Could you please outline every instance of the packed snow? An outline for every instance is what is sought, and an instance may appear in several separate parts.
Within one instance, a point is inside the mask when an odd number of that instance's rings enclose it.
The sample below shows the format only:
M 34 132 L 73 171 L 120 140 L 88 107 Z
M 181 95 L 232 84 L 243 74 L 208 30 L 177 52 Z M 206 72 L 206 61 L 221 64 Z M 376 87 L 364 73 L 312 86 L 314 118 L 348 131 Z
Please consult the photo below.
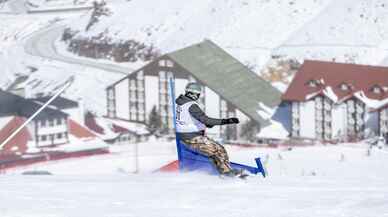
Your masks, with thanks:
M 184 173 L 155 173 L 155 169 L 177 158 L 173 142 L 152 141 L 152 142 L 112 147 L 112 154 L 75 160 L 68 160 L 39 164 L 25 168 L 11 171 L 1 177 L 0 203 L 0 215 L 6 217 L 24 216 L 59 217 L 69 216 L 73 217 L 94 216 L 104 217 L 139 216 L 259 216 L 273 217 L 290 216 L 307 217 L 311 216 L 334 217 L 340 216 L 349 217 L 360 216 L 365 217 L 388 216 L 388 190 L 387 185 L 388 175 L 382 171 L 388 171 L 388 152 L 377 148 L 369 149 L 364 144 L 350 144 L 339 146 L 319 146 L 289 149 L 285 148 L 272 149 L 266 148 L 242 148 L 231 146 L 226 146 L 232 161 L 254 165 L 253 157 L 261 156 L 269 177 L 254 176 L 245 181 L 223 179 L 198 172 Z M 51 172 L 53 176 L 21 176 L 22 172 L 31 170 Z

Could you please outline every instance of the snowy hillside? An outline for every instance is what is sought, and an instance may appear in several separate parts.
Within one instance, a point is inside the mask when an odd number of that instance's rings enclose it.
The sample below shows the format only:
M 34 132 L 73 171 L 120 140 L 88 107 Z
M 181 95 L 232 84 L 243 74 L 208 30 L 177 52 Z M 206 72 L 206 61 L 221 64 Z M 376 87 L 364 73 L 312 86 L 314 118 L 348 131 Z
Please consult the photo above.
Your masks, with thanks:
M 45 38 L 33 36 L 41 34 L 46 36 L 51 36 L 51 34 L 41 33 L 41 30 L 50 29 L 52 25 L 60 24 L 62 19 L 67 19 L 77 14 L 60 14 L 24 15 L 0 15 L 0 65 L 2 66 L 0 80 L 0 88 L 5 89 L 9 87 L 16 78 L 21 75 L 29 75 L 28 81 L 24 82 L 27 93 L 27 97 L 33 97 L 39 95 L 48 95 L 52 94 L 71 76 L 75 76 L 75 81 L 71 87 L 65 92 L 64 96 L 68 98 L 84 103 L 87 110 L 91 110 L 100 114 L 105 114 L 106 110 L 105 93 L 106 86 L 121 78 L 124 74 L 106 72 L 108 71 L 94 67 L 89 67 L 86 63 L 83 65 L 71 64 L 54 59 L 42 58 L 30 54 L 38 54 L 43 53 L 49 57 L 54 58 L 53 54 L 46 48 L 52 48 L 51 42 Z M 58 39 L 54 37 L 53 41 Z
M 157 47 L 164 53 L 198 42 L 206 38 L 213 40 L 243 62 L 255 67 L 257 72 L 268 62 L 271 55 L 302 59 L 306 58 L 343 61 L 370 64 L 378 64 L 388 55 L 384 45 L 387 32 L 387 15 L 388 5 L 385 0 L 372 1 L 366 0 L 345 0 L 340 2 L 332 0 L 320 0 L 312 1 L 308 0 L 292 1 L 269 0 L 253 1 L 205 0 L 195 1 L 170 1 L 167 5 L 164 1 L 146 0 L 135 0 L 130 2 L 122 0 L 111 3 L 107 2 L 110 16 L 102 16 L 88 31 L 84 31 L 90 20 L 90 14 L 82 17 L 80 22 L 67 26 L 75 31 L 79 32 L 76 36 L 80 38 L 89 38 L 101 35 L 113 41 L 133 39 Z
M 331 4 L 326 9 L 325 13 L 320 14 L 304 25 L 301 29 L 290 36 L 288 40 L 277 49 L 275 53 L 284 54 L 301 59 L 307 59 L 305 58 L 330 60 L 335 59 L 338 61 L 355 62 L 365 64 L 380 64 L 384 57 L 387 56 L 388 25 L 388 2 L 385 0 L 377 0 L 373 1 L 367 0 L 342 0 Z
M 149 46 L 153 46 L 162 53 L 169 52 L 202 40 L 208 38 L 214 41 L 233 55 L 272 82 L 275 86 L 284 91 L 292 78 L 287 66 L 271 61 L 271 57 L 284 56 L 281 60 L 288 58 L 305 58 L 346 61 L 368 64 L 388 63 L 387 47 L 387 3 L 383 0 L 345 0 L 340 2 L 332 0 L 291 0 L 287 1 L 275 0 L 240 0 L 236 1 L 226 0 L 171 1 L 167 4 L 161 0 L 116 0 L 107 2 L 108 16 L 102 16 L 86 31 L 92 12 L 36 14 L 0 14 L 0 63 L 3 67 L 0 83 L 0 88 L 7 88 L 18 75 L 31 73 L 31 67 L 37 69 L 27 83 L 32 91 L 31 94 L 50 93 L 68 77 L 74 74 L 82 80 L 71 87 L 67 96 L 75 100 L 83 98 L 89 109 L 105 114 L 104 87 L 141 66 L 143 61 L 127 64 L 114 64 L 108 60 L 93 61 L 89 58 L 81 58 L 65 51 L 63 43 L 58 42 L 64 29 L 63 25 L 77 32 L 75 38 L 89 38 L 97 36 L 113 43 L 132 39 Z M 58 0 L 52 1 L 28 0 L 42 8 L 70 6 L 76 4 L 71 0 Z M 8 1 L 19 4 L 12 5 L 3 3 L 2 7 L 7 10 L 23 4 L 24 0 Z M 90 5 L 91 1 L 84 0 L 76 2 L 80 5 Z M 84 85 L 95 91 L 85 90 Z
M 292 1 L 262 1 L 251 0 L 245 1 L 215 0 L 183 1 L 175 0 L 167 4 L 161 0 L 142 0 L 126 1 L 122 0 L 114 3 L 107 2 L 107 6 L 110 12 L 110 16 L 101 16 L 98 22 L 93 25 L 86 31 L 91 15 L 82 16 L 79 22 L 74 22 L 67 26 L 75 31 L 80 31 L 75 37 L 88 38 L 102 34 L 113 41 L 133 39 L 159 48 L 163 53 L 172 51 L 208 38 L 214 41 L 244 62 L 260 66 L 264 64 L 269 57 L 271 49 L 287 40 L 292 33 L 302 27 L 304 23 L 313 18 L 323 10 L 330 1 L 326 0 L 312 1 L 308 0 Z

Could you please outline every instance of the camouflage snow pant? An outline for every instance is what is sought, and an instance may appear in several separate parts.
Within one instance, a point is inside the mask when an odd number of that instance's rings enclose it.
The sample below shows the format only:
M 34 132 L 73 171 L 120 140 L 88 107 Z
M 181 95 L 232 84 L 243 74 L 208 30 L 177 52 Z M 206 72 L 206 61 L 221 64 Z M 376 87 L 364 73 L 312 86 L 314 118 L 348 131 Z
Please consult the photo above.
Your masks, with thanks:
M 219 173 L 222 174 L 232 171 L 230 164 L 228 155 L 224 147 L 215 141 L 205 136 L 198 136 L 188 140 L 184 140 L 184 142 L 188 147 L 205 155 L 209 157 L 209 158 L 215 166 Z

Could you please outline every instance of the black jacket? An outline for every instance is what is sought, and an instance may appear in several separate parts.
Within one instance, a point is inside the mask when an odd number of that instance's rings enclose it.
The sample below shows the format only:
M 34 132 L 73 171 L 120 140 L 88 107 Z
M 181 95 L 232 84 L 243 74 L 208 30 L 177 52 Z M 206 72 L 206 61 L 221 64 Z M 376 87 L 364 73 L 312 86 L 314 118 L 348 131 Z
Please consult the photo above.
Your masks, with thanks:
M 205 126 L 210 128 L 217 125 L 221 125 L 224 123 L 222 119 L 211 118 L 207 116 L 197 104 L 194 104 L 190 106 L 189 111 L 190 115 L 205 125 Z M 200 135 L 204 135 L 205 131 L 198 131 L 200 132 L 184 133 L 178 133 L 179 138 L 183 140 L 188 140 Z M 184 95 L 180 95 L 176 100 L 176 104 L 178 105 L 182 105 L 188 102 L 193 101 L 192 99 Z

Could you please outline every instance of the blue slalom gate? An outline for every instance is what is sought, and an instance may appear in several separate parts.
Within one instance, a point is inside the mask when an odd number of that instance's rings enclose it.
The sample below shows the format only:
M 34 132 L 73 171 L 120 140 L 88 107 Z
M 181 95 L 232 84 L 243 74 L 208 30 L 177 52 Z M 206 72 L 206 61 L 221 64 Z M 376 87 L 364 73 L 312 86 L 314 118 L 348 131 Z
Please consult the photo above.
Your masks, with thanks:
M 178 137 L 176 132 L 176 142 L 178 158 L 179 166 L 179 171 L 193 171 L 197 170 L 207 172 L 211 174 L 218 174 L 218 172 L 213 164 L 206 155 L 200 153 L 190 148 L 183 143 Z M 259 157 L 255 159 L 257 167 L 250 166 L 236 163 L 232 162 L 231 163 L 232 168 L 237 169 L 244 169 L 252 174 L 256 174 L 261 173 L 265 178 L 266 174 L 261 161 Z M 169 78 L 170 94 L 171 100 L 172 98 L 171 108 L 173 111 L 173 122 L 176 131 L 176 121 L 175 98 L 176 100 L 175 93 L 175 86 L 173 78 Z

